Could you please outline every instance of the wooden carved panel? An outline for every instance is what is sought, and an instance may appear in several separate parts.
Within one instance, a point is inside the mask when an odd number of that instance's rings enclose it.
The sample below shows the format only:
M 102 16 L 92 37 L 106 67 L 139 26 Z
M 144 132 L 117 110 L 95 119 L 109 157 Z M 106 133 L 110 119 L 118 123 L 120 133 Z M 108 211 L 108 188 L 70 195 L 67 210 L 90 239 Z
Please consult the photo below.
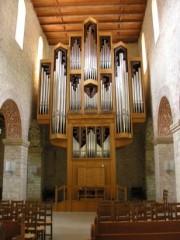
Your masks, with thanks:
M 167 98 L 165 97 L 164 96 L 161 100 L 159 108 L 158 125 L 158 133 L 159 137 L 167 137 L 172 136 L 172 134 L 170 130 L 170 126 L 173 122 L 172 115 L 169 102 Z
M 13 100 L 9 99 L 4 102 L 4 103 L 1 110 L 5 120 L 6 134 L 6 138 L 21 138 L 22 135 L 21 122 L 19 111 L 17 106 Z

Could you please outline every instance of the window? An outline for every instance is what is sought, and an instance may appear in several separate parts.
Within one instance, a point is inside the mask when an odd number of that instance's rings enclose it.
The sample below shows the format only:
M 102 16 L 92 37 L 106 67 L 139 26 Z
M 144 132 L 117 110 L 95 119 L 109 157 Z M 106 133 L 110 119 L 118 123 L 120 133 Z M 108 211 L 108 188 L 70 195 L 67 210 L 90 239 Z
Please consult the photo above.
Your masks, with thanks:
M 141 42 L 142 46 L 142 53 L 143 63 L 143 67 L 144 75 L 147 69 L 147 59 L 146 52 L 145 37 L 143 32 L 142 34 Z
M 159 34 L 159 20 L 158 15 L 157 2 L 156 0 L 152 0 L 152 14 L 153 22 L 154 38 L 156 44 Z
M 23 49 L 23 45 L 24 35 L 25 22 L 26 10 L 24 0 L 19 0 L 18 5 L 18 12 L 17 16 L 16 31 L 15 38 L 17 42 L 21 48 L 22 49 Z
M 43 57 L 43 40 L 41 36 L 39 37 L 38 46 L 38 61 L 42 59 Z

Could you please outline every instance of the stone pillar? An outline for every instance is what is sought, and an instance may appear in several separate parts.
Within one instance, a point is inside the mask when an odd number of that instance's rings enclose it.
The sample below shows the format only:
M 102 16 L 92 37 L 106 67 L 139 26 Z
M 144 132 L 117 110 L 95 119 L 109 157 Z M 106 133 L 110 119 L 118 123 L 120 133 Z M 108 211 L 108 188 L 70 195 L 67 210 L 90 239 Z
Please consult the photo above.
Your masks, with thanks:
M 27 175 L 27 161 L 29 142 L 24 140 L 18 139 L 3 139 L 3 142 L 5 146 L 4 151 L 4 162 L 3 183 L 3 188 L 2 199 L 15 200 L 25 200 L 26 198 Z
M 155 174 L 156 194 L 156 200 L 158 201 L 162 201 L 163 197 L 163 189 L 167 189 L 168 191 L 168 201 L 173 203 L 176 199 L 175 182 L 175 175 L 174 168 L 172 168 L 172 162 L 174 165 L 174 157 L 173 142 L 172 138 L 157 138 L 154 142 L 155 165 Z
M 31 123 L 29 131 L 29 138 L 30 144 L 28 158 L 28 171 L 27 180 L 28 178 L 27 187 L 27 199 L 32 200 L 37 200 L 41 201 L 42 199 L 42 186 L 43 172 L 42 153 L 43 150 L 41 146 L 41 142 L 40 139 L 41 135 L 39 126 L 36 120 L 32 120 Z
M 146 136 L 145 155 L 145 169 L 146 187 L 146 199 L 149 200 L 154 200 L 155 198 L 155 171 L 154 154 L 153 137 L 153 133 L 152 118 L 148 118 L 146 126 Z
M 175 124 L 171 125 L 170 130 L 171 130 L 173 134 L 174 148 L 174 154 L 175 168 L 176 184 L 176 201 L 179 202 L 180 200 L 180 120 Z

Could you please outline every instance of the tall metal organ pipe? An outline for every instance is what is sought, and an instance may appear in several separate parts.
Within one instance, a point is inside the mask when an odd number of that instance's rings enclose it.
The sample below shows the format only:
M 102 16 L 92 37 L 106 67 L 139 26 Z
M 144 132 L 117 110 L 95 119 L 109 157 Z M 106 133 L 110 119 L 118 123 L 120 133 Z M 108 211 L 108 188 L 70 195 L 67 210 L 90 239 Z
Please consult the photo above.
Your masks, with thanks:
M 87 32 L 86 39 L 85 37 L 84 52 L 84 80 L 91 79 L 97 80 L 97 47 L 96 40 L 93 34 L 92 27 L 93 26 L 90 26 Z
M 54 79 L 53 90 L 53 101 L 52 120 L 52 132 L 54 133 L 58 133 L 65 134 L 66 130 L 66 75 L 65 64 L 63 61 L 62 52 L 63 51 L 59 50 L 57 55 L 57 59 L 55 61 Z
M 75 86 L 71 81 L 70 84 L 70 110 L 81 110 L 81 79 L 79 79 L 79 83 L 75 83 L 77 84 Z
M 112 67 L 111 54 L 111 50 L 109 44 L 106 40 L 105 38 L 101 47 L 100 54 L 100 63 L 101 69 L 108 69 Z
M 116 88 L 116 110 L 117 118 L 116 116 L 117 133 L 125 132 L 129 133 L 131 129 L 130 128 L 130 113 L 129 94 L 128 74 L 128 73 L 126 70 L 126 60 L 125 62 L 123 53 L 119 53 L 119 55 L 118 59 L 116 63 L 116 74 L 115 78 Z
M 101 109 L 104 111 L 111 111 L 112 109 L 112 84 L 110 81 L 108 85 L 110 86 L 105 86 L 104 82 L 103 84 L 103 78 L 101 81 Z
M 133 100 L 133 112 L 136 113 L 143 113 L 144 111 L 144 107 L 142 91 L 142 87 L 141 72 L 141 68 L 139 67 L 135 73 L 132 78 L 132 84 Z
M 79 42 L 78 44 L 78 39 L 74 39 L 73 43 L 72 44 L 71 50 L 70 63 L 70 68 L 73 69 L 80 69 L 81 67 L 81 47 Z
M 44 68 L 42 64 L 41 73 L 41 80 L 40 85 L 41 83 L 40 90 L 40 103 L 39 110 L 40 114 L 48 114 L 49 112 L 50 95 L 50 66 L 45 66 Z

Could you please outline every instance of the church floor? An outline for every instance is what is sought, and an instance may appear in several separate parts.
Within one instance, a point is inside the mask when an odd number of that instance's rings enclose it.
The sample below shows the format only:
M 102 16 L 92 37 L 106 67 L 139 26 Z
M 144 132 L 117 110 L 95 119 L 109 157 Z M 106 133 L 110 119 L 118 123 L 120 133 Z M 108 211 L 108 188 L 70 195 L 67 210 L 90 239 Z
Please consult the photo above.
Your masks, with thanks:
M 90 240 L 90 234 L 91 224 L 93 223 L 95 215 L 95 212 L 53 212 L 53 240 Z

